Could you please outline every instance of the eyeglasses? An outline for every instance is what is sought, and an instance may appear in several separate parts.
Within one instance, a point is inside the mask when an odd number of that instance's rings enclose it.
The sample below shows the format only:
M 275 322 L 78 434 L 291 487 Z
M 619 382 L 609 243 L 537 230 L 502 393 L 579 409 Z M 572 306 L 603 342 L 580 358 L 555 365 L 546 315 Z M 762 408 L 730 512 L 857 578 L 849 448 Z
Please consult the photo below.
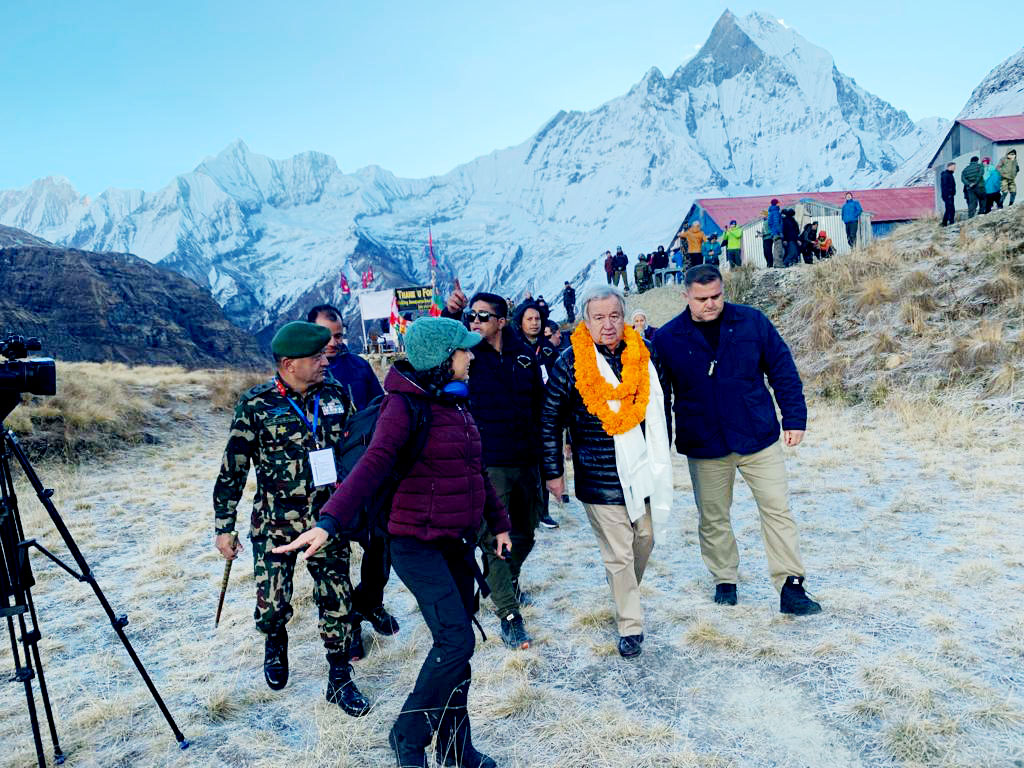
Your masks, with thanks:
M 488 322 L 493 318 L 497 317 L 496 313 L 485 311 L 470 311 L 465 313 L 465 317 L 471 322 L 475 321 L 484 322 Z

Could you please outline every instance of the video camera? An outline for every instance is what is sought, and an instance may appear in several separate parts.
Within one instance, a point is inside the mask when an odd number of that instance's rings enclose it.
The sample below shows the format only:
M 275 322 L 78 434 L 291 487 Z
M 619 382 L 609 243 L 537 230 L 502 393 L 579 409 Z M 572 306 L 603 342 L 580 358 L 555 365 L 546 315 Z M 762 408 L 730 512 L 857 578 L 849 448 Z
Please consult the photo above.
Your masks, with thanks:
M 0 340 L 0 357 L 5 358 L 9 361 L 0 363 L 0 392 L 27 393 L 41 395 L 56 395 L 56 380 L 55 361 L 50 358 L 38 358 L 23 360 L 30 351 L 38 351 L 42 349 L 40 340 L 36 338 L 26 338 L 19 335 L 9 334 Z

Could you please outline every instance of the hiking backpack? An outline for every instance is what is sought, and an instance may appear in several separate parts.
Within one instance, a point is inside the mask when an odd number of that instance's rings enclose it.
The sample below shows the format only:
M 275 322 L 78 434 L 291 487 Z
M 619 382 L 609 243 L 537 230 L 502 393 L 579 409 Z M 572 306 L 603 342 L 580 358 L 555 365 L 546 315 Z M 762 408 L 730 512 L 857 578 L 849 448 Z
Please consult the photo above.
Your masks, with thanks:
M 409 410 L 411 430 L 407 442 L 400 447 L 394 464 L 387 477 L 378 488 L 350 518 L 348 524 L 339 526 L 338 537 L 367 544 L 373 538 L 387 537 L 388 520 L 394 495 L 400 482 L 408 473 L 423 451 L 430 428 L 431 418 L 430 404 L 426 399 L 401 393 L 392 393 L 390 396 L 400 398 Z M 346 425 L 342 441 L 336 452 L 339 480 L 343 480 L 353 469 L 366 451 L 372 439 L 384 400 L 387 395 L 380 395 L 351 417 Z

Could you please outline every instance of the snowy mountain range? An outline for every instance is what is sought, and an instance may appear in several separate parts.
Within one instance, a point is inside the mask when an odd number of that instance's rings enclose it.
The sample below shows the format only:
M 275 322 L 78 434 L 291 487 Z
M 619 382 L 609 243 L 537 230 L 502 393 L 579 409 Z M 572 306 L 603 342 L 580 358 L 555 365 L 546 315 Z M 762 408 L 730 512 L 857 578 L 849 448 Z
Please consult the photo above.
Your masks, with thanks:
M 560 112 L 526 142 L 473 160 L 442 176 L 418 180 L 399 178 L 376 165 L 345 174 L 329 155 L 310 151 L 282 161 L 253 153 L 240 139 L 157 192 L 109 189 L 95 199 L 81 197 L 65 178 L 49 177 L 25 189 L 0 192 L 0 223 L 22 228 L 59 244 L 97 251 L 127 251 L 180 272 L 207 287 L 236 323 L 262 333 L 317 300 L 340 302 L 339 271 L 356 287 L 365 269 L 373 267 L 376 288 L 429 283 L 429 265 L 423 252 L 429 224 L 440 247 L 441 285 L 457 275 L 466 289 L 487 288 L 514 295 L 528 288 L 554 302 L 566 278 L 578 287 L 603 277 L 599 259 L 604 250 L 621 244 L 628 254 L 667 243 L 694 198 L 776 191 L 871 187 L 889 183 L 923 149 L 934 145 L 949 123 L 936 118 L 913 123 L 904 112 L 869 93 L 836 68 L 831 55 L 780 22 L 757 13 L 739 19 L 726 10 L 698 54 L 667 77 L 653 68 L 627 93 L 589 112 Z

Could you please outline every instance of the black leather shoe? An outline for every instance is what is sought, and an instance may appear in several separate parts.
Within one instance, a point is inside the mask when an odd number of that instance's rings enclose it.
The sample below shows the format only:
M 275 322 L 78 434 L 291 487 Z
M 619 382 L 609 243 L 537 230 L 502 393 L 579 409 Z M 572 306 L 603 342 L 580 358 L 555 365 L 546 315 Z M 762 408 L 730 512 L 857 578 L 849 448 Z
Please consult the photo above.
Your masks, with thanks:
M 403 742 L 393 726 L 388 738 L 391 747 L 395 754 L 397 768 L 428 768 L 427 755 L 422 747 L 413 747 Z
M 279 690 L 284 688 L 288 681 L 289 671 L 287 651 L 288 639 L 286 630 L 280 630 L 277 634 L 266 636 L 265 643 L 264 676 L 268 686 L 273 690 Z
M 643 633 L 636 635 L 621 636 L 618 643 L 618 651 L 623 658 L 634 658 L 640 655 L 642 651 L 641 644 L 643 641 Z
M 737 604 L 737 588 L 735 584 L 722 583 L 717 585 L 714 598 L 714 603 L 733 606 Z
M 327 701 L 337 705 L 347 714 L 353 717 L 360 717 L 366 715 L 370 710 L 371 704 L 359 690 L 351 678 L 352 668 L 342 653 L 329 653 L 327 657 L 330 665 L 326 697 Z
M 799 616 L 816 614 L 821 612 L 821 605 L 808 597 L 803 586 L 804 577 L 800 576 L 788 576 L 783 586 L 780 596 L 780 612 Z
M 398 633 L 400 627 L 396 619 L 381 605 L 379 605 L 371 611 L 364 614 L 364 618 L 370 622 L 378 634 L 390 636 Z

